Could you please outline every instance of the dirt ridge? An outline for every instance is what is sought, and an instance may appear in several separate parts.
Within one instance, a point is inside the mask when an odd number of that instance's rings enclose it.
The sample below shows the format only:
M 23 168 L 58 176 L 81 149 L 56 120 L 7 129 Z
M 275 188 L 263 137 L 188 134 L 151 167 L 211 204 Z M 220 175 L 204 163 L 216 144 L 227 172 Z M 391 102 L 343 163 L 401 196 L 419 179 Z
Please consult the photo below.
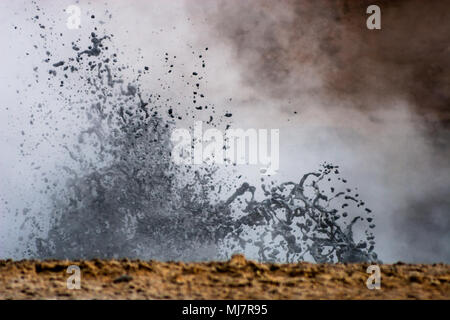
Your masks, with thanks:
M 229 261 L 192 263 L 131 260 L 81 260 L 77 261 L 59 260 L 40 261 L 36 260 L 0 260 L 0 299 L 446 299 L 450 299 L 450 264 L 407 264 L 401 263 L 380 265 L 381 275 L 381 290 L 369 290 L 366 286 L 366 280 L 370 276 L 366 271 L 369 264 L 316 264 L 304 262 L 285 264 L 258 263 L 247 259 L 241 255 L 234 255 Z M 67 288 L 67 279 L 73 274 L 67 273 L 67 268 L 71 265 L 79 266 L 81 273 L 81 289 L 71 290 Z

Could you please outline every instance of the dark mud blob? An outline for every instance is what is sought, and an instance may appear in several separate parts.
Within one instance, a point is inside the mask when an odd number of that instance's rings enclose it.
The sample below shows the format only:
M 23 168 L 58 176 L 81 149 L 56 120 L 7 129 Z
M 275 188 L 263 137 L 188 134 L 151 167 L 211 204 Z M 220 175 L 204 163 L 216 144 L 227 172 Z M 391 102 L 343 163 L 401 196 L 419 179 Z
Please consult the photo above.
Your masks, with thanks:
M 58 67 L 63 66 L 65 62 L 64 61 L 60 61 L 58 62 L 53 64 L 53 67 Z
M 102 42 L 103 40 L 111 38 L 109 36 L 105 36 L 101 38 L 98 38 L 95 33 L 91 33 L 91 38 L 92 46 L 91 46 L 86 50 L 83 51 L 78 54 L 80 56 L 84 54 L 88 55 L 89 56 L 99 56 L 101 52 Z

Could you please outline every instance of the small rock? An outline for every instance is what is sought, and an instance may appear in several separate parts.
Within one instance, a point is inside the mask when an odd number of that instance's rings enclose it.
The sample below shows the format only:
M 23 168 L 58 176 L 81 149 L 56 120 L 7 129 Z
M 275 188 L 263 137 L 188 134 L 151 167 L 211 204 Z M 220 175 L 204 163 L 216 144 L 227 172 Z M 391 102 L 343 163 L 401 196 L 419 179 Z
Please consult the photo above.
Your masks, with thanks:
M 129 282 L 133 280 L 133 277 L 129 275 L 122 275 L 112 281 L 115 283 Z
M 242 254 L 235 254 L 231 257 L 230 261 L 230 265 L 237 266 L 242 266 L 246 265 L 247 262 L 244 255 Z

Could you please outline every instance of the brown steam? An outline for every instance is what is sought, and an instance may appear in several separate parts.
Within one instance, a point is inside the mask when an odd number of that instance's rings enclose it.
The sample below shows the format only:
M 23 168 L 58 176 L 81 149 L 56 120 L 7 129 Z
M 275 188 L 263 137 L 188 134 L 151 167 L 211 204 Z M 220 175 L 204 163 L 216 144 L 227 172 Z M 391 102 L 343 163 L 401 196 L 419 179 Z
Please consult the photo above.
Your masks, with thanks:
M 320 91 L 321 99 L 348 101 L 349 106 L 363 110 L 384 107 L 376 101 L 391 96 L 406 99 L 420 116 L 429 121 L 450 124 L 450 46 L 448 41 L 450 34 L 450 1 L 366 1 L 262 0 L 258 1 L 221 1 L 210 4 L 201 3 L 195 6 L 196 16 L 206 17 L 208 23 L 212 24 L 214 36 L 223 39 L 234 48 L 234 52 L 245 72 L 244 79 L 262 94 L 275 98 L 292 98 L 305 93 L 314 94 Z M 372 3 L 381 7 L 381 30 L 367 30 L 366 25 L 366 7 Z M 320 75 L 320 81 L 305 85 L 304 78 L 311 78 L 311 70 Z M 194 10 L 192 2 L 189 7 Z

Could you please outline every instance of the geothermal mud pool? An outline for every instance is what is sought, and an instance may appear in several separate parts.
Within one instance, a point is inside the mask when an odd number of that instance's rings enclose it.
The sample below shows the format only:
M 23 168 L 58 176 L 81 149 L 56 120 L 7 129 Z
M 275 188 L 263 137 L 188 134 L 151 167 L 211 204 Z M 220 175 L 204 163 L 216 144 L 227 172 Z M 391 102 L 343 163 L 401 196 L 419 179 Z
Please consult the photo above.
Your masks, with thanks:
M 68 42 L 66 36 L 56 30 L 56 22 L 36 5 L 36 12 L 27 19 L 36 28 L 30 37 L 30 53 L 35 58 L 31 67 L 35 75 L 28 87 L 40 91 L 41 95 L 27 96 L 27 89 L 16 91 L 21 104 L 30 105 L 31 113 L 11 110 L 19 118 L 26 117 L 27 124 L 19 128 L 21 160 L 35 172 L 26 182 L 31 191 L 13 205 L 0 198 L 4 210 L 18 228 L 8 232 L 20 234 L 13 255 L 23 261 L 0 260 L 0 299 L 359 299 L 450 299 L 449 266 L 444 264 L 383 264 L 379 257 L 380 248 L 374 233 L 379 212 L 372 211 L 354 184 L 340 173 L 346 163 L 331 163 L 323 158 L 312 172 L 291 171 L 297 179 L 278 181 L 272 176 L 262 176 L 258 183 L 251 183 L 235 171 L 233 165 L 180 165 L 173 162 L 171 133 L 178 127 L 192 128 L 195 121 L 203 121 L 210 127 L 224 130 L 234 127 L 234 112 L 216 107 L 206 93 L 209 47 L 189 47 L 189 59 L 183 59 L 162 47 L 159 55 L 147 57 L 139 49 L 136 61 L 127 59 L 135 55 L 108 30 L 106 22 L 113 18 L 106 9 L 104 16 L 92 15 L 90 19 L 98 24 L 76 40 Z M 367 268 L 372 263 L 381 267 L 381 291 L 366 288 Z M 81 267 L 81 290 L 69 290 L 66 286 L 70 264 Z M 254 75 L 267 77 L 273 70 L 249 67 L 251 82 Z M 144 61 L 161 64 L 156 68 L 149 67 Z M 13 32 L 24 33 L 16 25 Z M 262 81 L 261 87 L 273 86 Z M 444 251 L 436 244 L 437 252 Z M 277 78 L 284 72 L 275 72 Z

